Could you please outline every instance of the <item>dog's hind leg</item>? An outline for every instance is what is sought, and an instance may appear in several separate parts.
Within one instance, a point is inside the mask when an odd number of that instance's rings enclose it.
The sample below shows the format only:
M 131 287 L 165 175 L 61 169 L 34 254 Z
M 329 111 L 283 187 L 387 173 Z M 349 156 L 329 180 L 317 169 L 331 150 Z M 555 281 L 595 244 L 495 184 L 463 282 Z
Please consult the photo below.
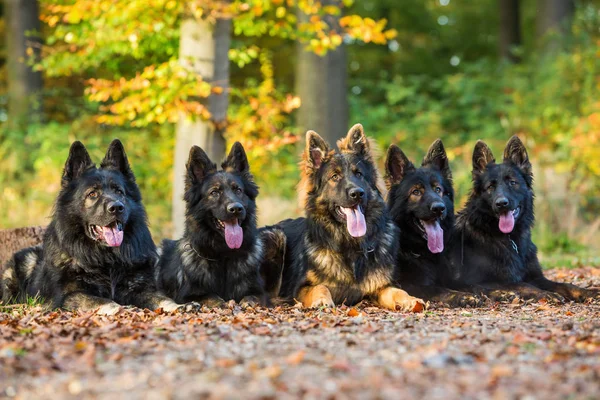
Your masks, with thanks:
M 543 300 L 554 303 L 561 303 L 565 301 L 564 297 L 559 294 L 539 288 L 529 283 L 523 282 L 516 282 L 514 283 L 487 283 L 479 285 L 474 285 L 470 287 L 471 291 L 488 297 L 494 301 L 507 301 L 509 302 L 517 298 L 525 300 L 533 300 L 538 301 Z
M 260 233 L 260 237 L 263 242 L 264 250 L 264 256 L 260 268 L 260 274 L 264 284 L 264 288 L 269 297 L 276 298 L 279 294 L 281 287 L 285 260 L 286 246 L 286 237 L 283 231 L 275 228 L 271 229 L 263 229 Z
M 547 291 L 557 293 L 569 300 L 572 300 L 576 302 L 583 302 L 590 298 L 600 298 L 600 290 L 596 289 L 585 289 L 572 284 L 552 281 L 542 276 L 536 279 L 529 281 L 530 284 Z
M 147 290 L 135 296 L 132 301 L 133 305 L 141 308 L 145 308 L 153 310 L 161 309 L 166 312 L 171 312 L 176 311 L 179 309 L 183 309 L 183 305 L 177 303 L 170 298 L 163 294 L 152 290 Z
M 481 307 L 486 301 L 486 299 L 475 293 L 469 292 L 458 291 L 438 286 L 429 286 L 421 285 L 403 284 L 402 288 L 406 290 L 409 294 L 428 301 L 442 304 L 449 307 Z

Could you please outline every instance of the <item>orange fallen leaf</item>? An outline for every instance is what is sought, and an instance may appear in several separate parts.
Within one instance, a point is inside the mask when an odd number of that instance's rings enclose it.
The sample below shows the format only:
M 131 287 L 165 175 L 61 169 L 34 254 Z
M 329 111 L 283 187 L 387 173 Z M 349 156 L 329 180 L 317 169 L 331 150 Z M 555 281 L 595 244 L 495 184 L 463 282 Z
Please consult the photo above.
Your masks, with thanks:
M 360 315 L 360 314 L 356 308 L 350 308 L 347 313 L 348 316 L 351 317 L 355 317 Z
M 305 356 L 306 352 L 301 350 L 288 356 L 286 359 L 286 362 L 291 365 L 296 365 L 300 364 L 303 360 Z
M 228 368 L 234 366 L 238 363 L 236 360 L 232 359 L 217 359 L 219 360 L 215 360 L 215 366 L 223 368 Z

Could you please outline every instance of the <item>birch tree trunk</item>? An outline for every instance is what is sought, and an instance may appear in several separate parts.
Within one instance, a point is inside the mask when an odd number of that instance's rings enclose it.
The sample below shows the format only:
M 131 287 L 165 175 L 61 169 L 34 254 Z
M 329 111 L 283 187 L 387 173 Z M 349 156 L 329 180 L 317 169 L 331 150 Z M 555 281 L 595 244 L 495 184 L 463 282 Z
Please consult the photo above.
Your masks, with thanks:
M 231 33 L 231 19 L 219 19 L 214 26 L 204 20 L 187 19 L 182 23 L 180 45 L 180 62 L 202 76 L 204 80 L 224 89 L 222 93 L 213 95 L 209 99 L 210 121 L 193 120 L 182 115 L 177 125 L 176 132 L 172 209 L 173 237 L 180 238 L 184 232 L 185 204 L 183 200 L 185 168 L 190 148 L 195 144 L 204 149 L 214 163 L 219 164 L 225 153 L 225 140 L 223 135 L 226 127 L 226 119 L 228 104 L 229 70 L 228 52 L 230 47 Z
M 347 95 L 347 61 L 346 50 L 343 44 L 334 51 L 330 51 L 324 56 L 319 56 L 304 49 L 304 45 L 298 43 L 296 52 L 297 56 L 295 84 L 295 90 L 302 102 L 297 115 L 297 125 L 301 135 L 310 129 L 314 130 L 332 145 L 347 133 L 349 122 L 349 109 Z M 339 29 L 339 17 L 331 17 L 327 21 L 333 29 Z M 298 15 L 300 21 L 305 21 L 309 18 L 299 10 Z M 339 4 L 340 0 L 325 0 L 322 4 Z

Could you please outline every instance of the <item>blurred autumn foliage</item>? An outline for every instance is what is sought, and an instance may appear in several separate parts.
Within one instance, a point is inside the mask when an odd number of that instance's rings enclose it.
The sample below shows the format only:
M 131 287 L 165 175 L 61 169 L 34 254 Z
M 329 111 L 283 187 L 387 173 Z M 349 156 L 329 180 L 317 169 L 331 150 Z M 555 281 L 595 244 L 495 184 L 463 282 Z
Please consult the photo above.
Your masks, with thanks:
M 470 186 L 470 158 L 475 139 L 487 140 L 498 157 L 508 137 L 516 133 L 524 139 L 535 166 L 538 221 L 534 235 L 543 253 L 597 255 L 600 244 L 600 163 L 600 3 L 595 0 L 576 1 L 573 14 L 542 35 L 535 27 L 544 11 L 536 6 L 537 2 L 520 2 L 521 41 L 511 48 L 519 62 L 512 63 L 497 51 L 502 26 L 496 0 L 461 2 L 454 0 L 337 0 L 225 0 L 44 0 L 39 2 L 43 44 L 39 60 L 30 52 L 30 62 L 44 74 L 44 123 L 13 129 L 3 122 L 0 128 L 0 177 L 1 193 L 0 227 L 43 224 L 49 216 L 69 142 L 82 139 L 97 160 L 112 137 L 123 139 L 144 194 L 153 230 L 157 240 L 171 233 L 170 204 L 173 166 L 174 126 L 182 112 L 190 118 L 210 119 L 207 97 L 223 90 L 216 81 L 211 85 L 179 62 L 180 28 L 183 17 L 210 21 L 230 17 L 232 25 L 227 141 L 240 140 L 246 147 L 264 198 L 276 197 L 282 209 L 295 210 L 294 189 L 297 179 L 298 142 L 304 133 L 297 131 L 296 111 L 304 101 L 296 95 L 297 46 L 321 56 L 341 46 L 347 47 L 347 68 L 339 71 L 347 76 L 350 123 L 361 122 L 384 148 L 394 141 L 412 158 L 418 161 L 434 138 L 442 137 L 452 159 L 458 202 L 463 202 Z M 5 55 L 0 62 L 0 121 L 7 121 Z M 261 211 L 263 221 L 274 222 L 271 209 Z M 330 22 L 335 16 L 339 25 L 335 30 Z M 6 30 L 3 17 L 0 29 Z

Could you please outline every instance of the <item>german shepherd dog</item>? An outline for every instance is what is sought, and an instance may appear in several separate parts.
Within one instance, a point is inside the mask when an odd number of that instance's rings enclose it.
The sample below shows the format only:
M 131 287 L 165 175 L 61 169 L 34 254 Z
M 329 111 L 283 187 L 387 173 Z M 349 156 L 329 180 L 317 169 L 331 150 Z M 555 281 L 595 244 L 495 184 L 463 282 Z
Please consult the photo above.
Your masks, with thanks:
M 158 287 L 177 302 L 197 302 L 209 306 L 221 306 L 224 301 L 233 300 L 251 305 L 268 303 L 267 291 L 278 292 L 279 286 L 267 290 L 260 267 L 277 257 L 278 251 L 285 251 L 285 238 L 282 231 L 270 230 L 258 232 L 255 200 L 258 194 L 258 188 L 251 173 L 245 151 L 241 144 L 236 142 L 219 170 L 200 147 L 194 146 L 190 151 L 185 179 L 186 222 L 184 235 L 179 241 L 165 240 L 162 244 L 162 251 L 157 270 Z M 280 254 L 278 271 L 280 276 L 283 263 L 283 253 Z
M 544 277 L 537 256 L 537 249 L 531 239 L 531 232 L 534 222 L 534 199 L 532 165 L 529 160 L 526 148 L 517 136 L 513 136 L 506 145 L 502 162 L 497 164 L 489 147 L 483 141 L 478 141 L 474 149 L 473 158 L 473 188 L 466 205 L 458 214 L 454 239 L 452 246 L 452 267 L 459 287 L 468 287 L 474 291 L 483 293 L 492 298 L 499 300 L 517 297 L 538 300 L 543 299 L 560 303 L 565 299 L 581 302 L 590 297 L 598 296 L 599 291 L 584 289 L 570 284 L 553 282 Z
M 397 260 L 397 279 L 408 293 L 429 301 L 441 302 L 451 306 L 478 306 L 482 301 L 471 293 L 459 292 L 447 288 L 451 276 L 446 250 L 454 225 L 454 214 L 452 176 L 446 152 L 442 142 L 439 138 L 429 148 L 420 168 L 416 168 L 400 148 L 395 145 L 389 147 L 385 163 L 386 171 L 385 181 L 388 189 L 387 203 L 390 216 L 400 229 L 399 240 L 400 249 Z
M 174 302 L 157 292 L 152 269 L 157 259 L 156 249 L 147 225 L 147 219 L 140 192 L 123 147 L 119 140 L 113 140 L 99 168 L 96 168 L 83 144 L 77 141 L 72 144 L 62 177 L 62 187 L 56 202 L 52 220 L 44 235 L 42 245 L 20 251 L 8 263 L 2 277 L 2 298 L 4 302 L 13 301 L 24 302 L 28 296 L 39 296 L 53 307 L 62 307 L 68 309 L 99 309 L 100 313 L 110 314 L 115 313 L 121 305 L 132 305 L 151 309 L 162 308 L 166 311 L 172 311 L 180 307 Z
M 377 186 L 378 174 L 367 138 L 361 125 L 357 124 L 351 128 L 346 137 L 337 142 L 339 151 L 330 150 L 328 144 L 315 132 L 309 131 L 306 136 L 306 146 L 302 164 L 303 176 L 299 189 L 306 194 L 305 206 L 306 218 L 284 221 L 279 224 L 284 230 L 288 240 L 281 297 L 297 299 L 306 307 L 332 306 L 343 303 L 352 305 L 368 297 L 382 307 L 393 310 L 418 311 L 423 310 L 423 302 L 395 286 L 393 281 L 395 264 L 398 250 L 398 229 L 388 217 L 383 199 Z

